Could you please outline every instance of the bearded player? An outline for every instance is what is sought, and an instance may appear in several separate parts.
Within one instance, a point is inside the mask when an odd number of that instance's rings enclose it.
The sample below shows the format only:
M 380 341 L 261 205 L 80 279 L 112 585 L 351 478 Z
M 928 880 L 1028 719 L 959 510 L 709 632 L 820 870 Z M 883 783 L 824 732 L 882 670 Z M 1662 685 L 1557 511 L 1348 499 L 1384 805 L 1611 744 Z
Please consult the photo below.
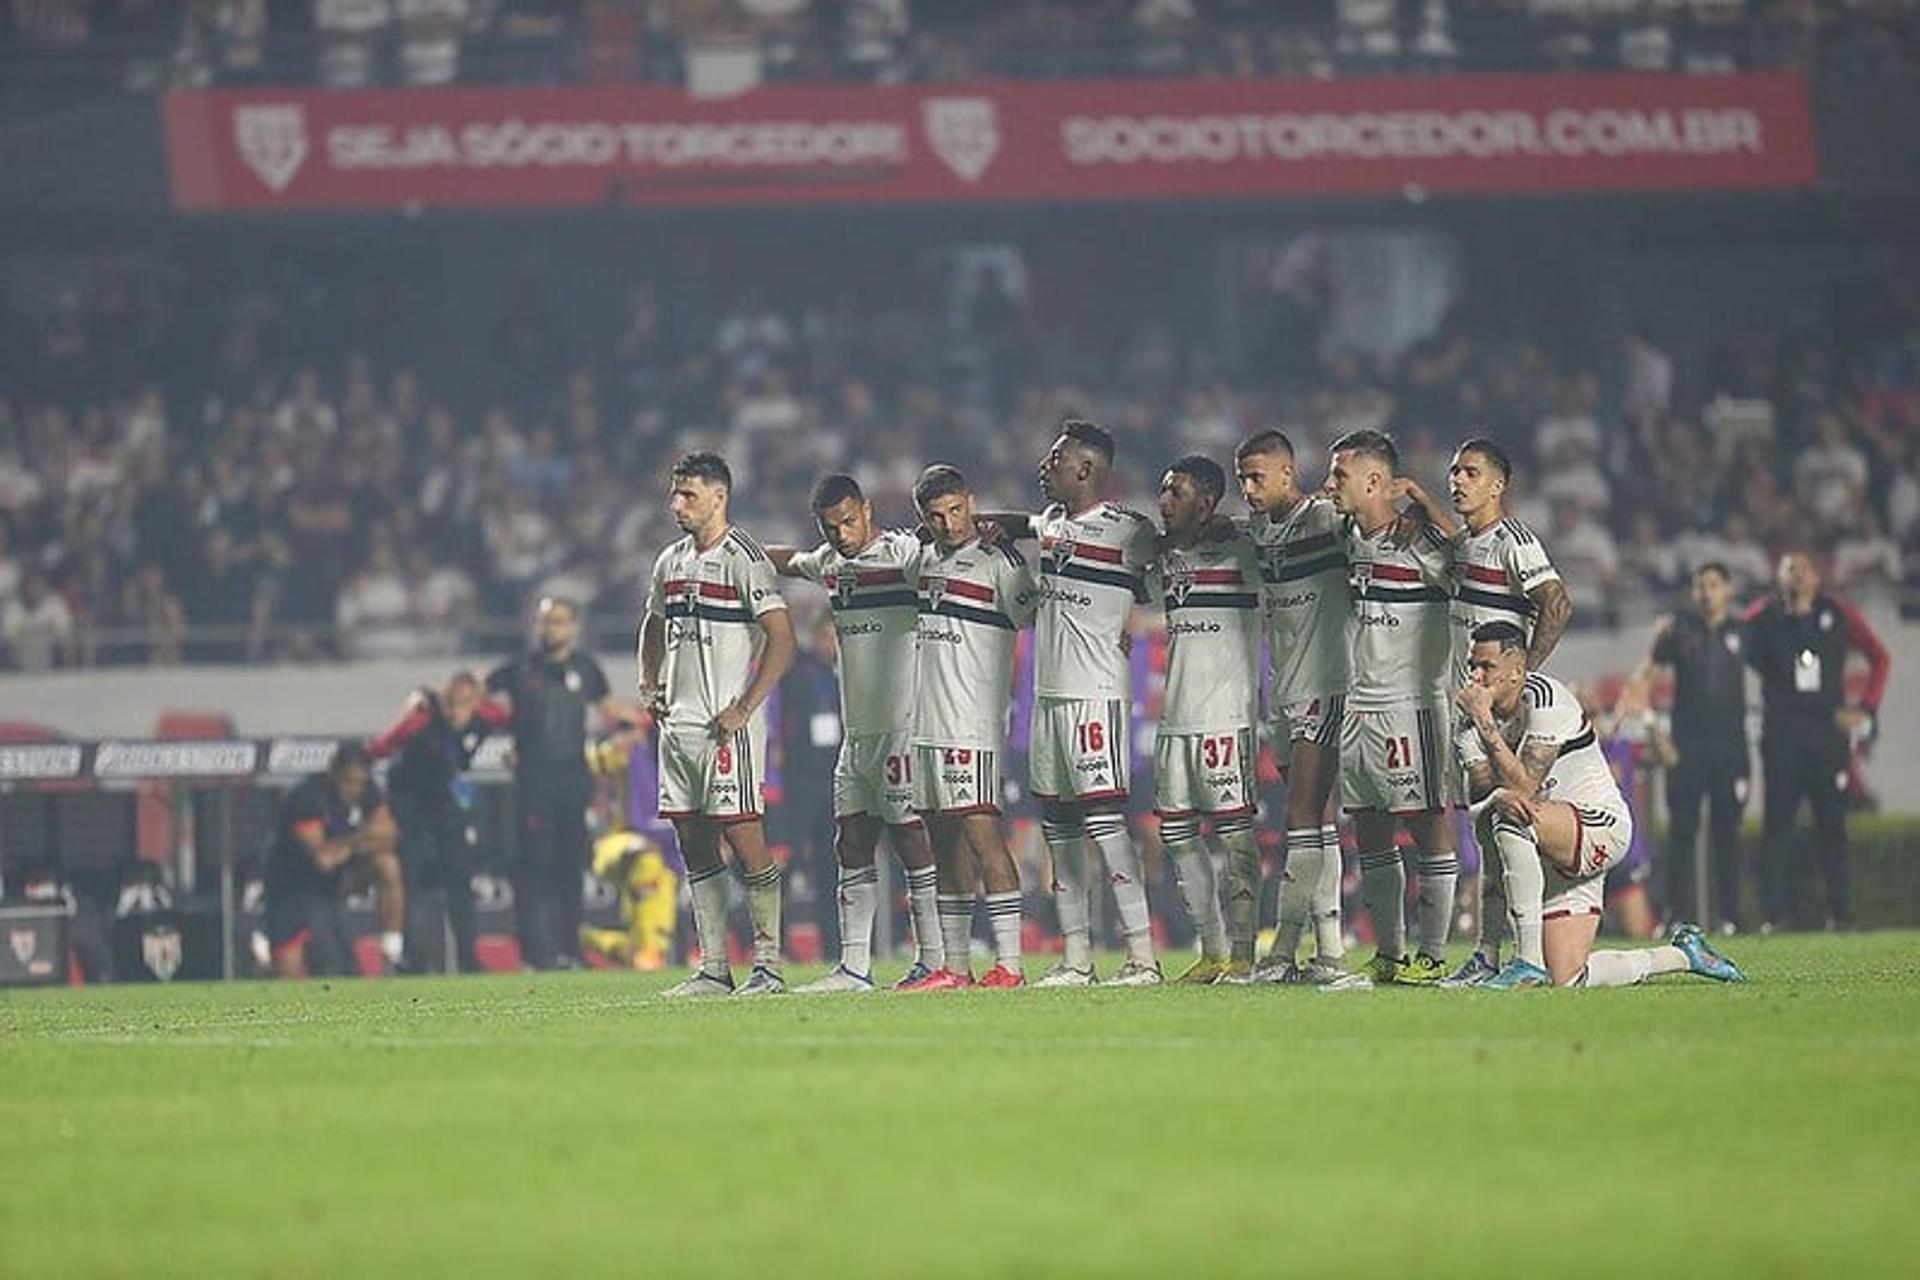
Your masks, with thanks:
M 1633 830 L 1632 814 L 1573 690 L 1555 679 L 1529 670 L 1527 633 L 1516 621 L 1499 621 L 1480 625 L 1470 634 L 1469 679 L 1455 699 L 1466 720 L 1458 741 L 1482 846 L 1498 848 L 1517 956 L 1478 988 L 1496 990 L 1543 986 L 1628 986 L 1659 974 L 1690 972 L 1725 983 L 1745 981 L 1740 969 L 1714 951 L 1697 925 L 1679 925 L 1666 947 L 1594 951 L 1608 871 L 1627 853 Z
M 1298 484 L 1293 446 L 1283 433 L 1266 429 L 1246 439 L 1236 452 L 1237 480 L 1252 517 L 1247 529 L 1261 556 L 1263 613 L 1268 660 L 1268 734 L 1276 754 L 1286 763 L 1286 864 L 1280 892 L 1278 925 L 1271 949 L 1251 976 L 1257 981 L 1327 983 L 1346 977 L 1341 909 L 1342 855 L 1331 803 L 1339 773 L 1339 739 L 1349 681 L 1353 619 L 1344 519 L 1327 495 L 1305 493 Z M 1227 981 L 1246 981 L 1253 954 L 1260 881 L 1258 855 L 1229 863 L 1229 927 L 1234 955 Z M 1316 955 L 1305 966 L 1296 963 L 1300 940 L 1311 927 Z
M 1018 631 L 1032 622 L 1038 589 L 1027 563 L 1013 547 L 981 543 L 973 490 L 957 467 L 937 464 L 924 471 L 915 487 L 915 503 L 934 541 L 922 551 L 917 572 L 919 595 L 911 780 L 915 807 L 927 824 L 938 874 L 937 900 L 945 967 L 904 987 L 915 992 L 972 986 L 970 951 L 976 884 L 982 886 L 997 960 L 978 985 L 991 989 L 1025 986 L 1021 952 L 1021 894 L 1018 871 L 1001 829 L 1002 757 Z
M 700 969 L 664 994 L 680 998 L 734 994 L 727 947 L 727 888 L 720 846 L 723 839 L 743 866 L 753 927 L 753 970 L 737 994 L 758 996 L 785 992 L 780 956 L 781 870 L 766 844 L 762 789 L 766 756 L 765 702 L 791 664 L 796 642 L 786 606 L 776 587 L 772 563 L 759 544 L 728 520 L 732 475 L 723 458 L 700 451 L 683 457 L 670 471 L 670 509 L 685 536 L 664 550 L 654 564 L 639 649 L 639 687 L 659 726 L 659 814 L 673 822 L 684 859 L 701 955 Z
M 1228 867 L 1257 869 L 1255 768 L 1261 585 L 1259 552 L 1250 538 L 1238 532 L 1221 539 L 1209 533 L 1226 486 L 1226 473 L 1209 458 L 1191 454 L 1174 461 L 1163 478 L 1158 499 L 1166 543 L 1148 578 L 1164 602 L 1168 647 L 1165 697 L 1155 744 L 1155 802 L 1162 838 L 1175 866 L 1180 889 L 1201 943 L 1201 955 L 1176 981 L 1203 985 L 1220 980 L 1230 969 L 1229 934 L 1222 914 L 1213 858 L 1200 829 L 1204 820 L 1227 850 Z M 1235 876 L 1235 889 L 1245 883 L 1244 870 Z
M 825 542 L 808 552 L 773 545 L 767 551 L 778 572 L 827 587 L 837 640 L 837 661 L 844 732 L 834 773 L 841 953 L 837 967 L 826 976 L 797 990 L 810 993 L 872 991 L 871 954 L 878 895 L 875 853 L 883 827 L 905 871 L 918 949 L 916 962 L 897 986 L 911 985 L 945 967 L 936 898 L 937 875 L 924 824 L 913 810 L 911 737 L 915 704 L 915 649 L 919 599 L 915 583 L 922 545 L 911 533 L 879 529 L 870 503 L 853 477 L 836 473 L 815 486 L 810 506 Z
M 1396 499 L 1405 494 L 1426 505 L 1414 484 L 1397 476 L 1398 452 L 1389 436 L 1371 429 L 1351 432 L 1334 443 L 1327 492 L 1346 521 L 1346 547 L 1355 602 L 1351 684 L 1341 732 L 1340 763 L 1344 804 L 1354 817 L 1365 901 L 1379 946 L 1365 973 L 1333 985 L 1433 984 L 1445 975 L 1443 956 L 1451 924 L 1459 862 L 1449 813 L 1457 787 L 1449 733 L 1451 652 L 1448 614 L 1453 568 L 1452 527 L 1429 524 L 1409 541 L 1398 535 Z M 1395 838 L 1402 827 L 1411 838 L 1419 880 L 1414 952 L 1407 951 L 1405 866 Z

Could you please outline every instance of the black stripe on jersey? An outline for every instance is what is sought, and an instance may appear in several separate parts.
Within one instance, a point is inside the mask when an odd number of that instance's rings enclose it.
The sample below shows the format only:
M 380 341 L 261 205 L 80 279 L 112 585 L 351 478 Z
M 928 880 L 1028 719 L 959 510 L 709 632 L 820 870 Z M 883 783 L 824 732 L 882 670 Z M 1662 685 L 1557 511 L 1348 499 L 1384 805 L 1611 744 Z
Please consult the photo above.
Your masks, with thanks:
M 1138 603 L 1147 603 L 1147 598 L 1140 577 L 1113 571 L 1095 569 L 1071 563 L 1057 569 L 1046 568 L 1043 561 L 1043 576 L 1058 577 L 1127 590 Z
M 1262 576 L 1264 581 L 1275 584 L 1297 580 L 1331 570 L 1345 571 L 1348 564 L 1343 553 L 1330 554 L 1298 563 L 1283 564 L 1277 572 L 1270 573 L 1263 570 Z
M 1009 616 L 1001 612 L 956 604 L 949 600 L 944 600 L 936 607 L 921 603 L 918 610 L 921 615 L 937 615 L 973 622 L 1010 631 L 1019 630 Z
M 1369 585 L 1362 594 L 1362 599 L 1373 602 L 1392 603 L 1447 603 L 1450 598 L 1443 589 L 1435 587 L 1401 588 L 1391 588 Z
M 731 527 L 725 538 L 751 559 L 760 562 L 768 562 L 768 557 L 758 542 L 743 530 L 737 527 Z
M 754 622 L 754 615 L 747 608 L 730 608 L 702 603 L 690 607 L 683 601 L 671 601 L 664 607 L 664 616 L 670 619 L 691 617 L 701 620 L 715 622 L 729 622 L 750 624 Z
M 1509 596 L 1461 585 L 1456 590 L 1454 599 L 1462 603 L 1514 613 L 1526 617 L 1532 617 L 1536 608 L 1531 600 L 1523 596 Z
M 1432 545 L 1439 548 L 1446 548 L 1451 546 L 1451 541 L 1434 525 L 1428 524 L 1424 531 L 1427 541 Z
M 1506 517 L 1501 522 L 1501 527 L 1506 530 L 1518 545 L 1530 545 L 1537 542 L 1535 535 L 1518 519 L 1511 517 Z
M 1588 727 L 1574 738 L 1562 743 L 1558 749 L 1556 759 L 1564 757 L 1574 752 L 1596 745 L 1596 738 L 1592 729 Z
M 1000 551 L 1014 568 L 1026 568 L 1028 563 L 1023 554 L 1013 545 L 1006 543 L 1000 543 L 996 549 Z
M 1554 698 L 1552 687 L 1545 678 L 1530 673 L 1525 680 L 1525 690 L 1533 694 L 1534 706 L 1541 708 L 1551 706 Z
M 1580 805 L 1574 805 L 1573 807 L 1579 815 L 1583 826 L 1599 828 L 1615 826 L 1618 821 L 1616 816 L 1603 810 L 1595 809 Z
M 918 593 L 910 588 L 859 595 L 844 603 L 836 597 L 830 597 L 830 608 L 835 613 L 887 607 L 917 608 L 919 603 Z
M 1163 599 L 1164 608 L 1170 613 L 1183 609 L 1208 608 L 1250 610 L 1258 607 L 1258 597 L 1251 593 L 1206 593 L 1190 592 L 1182 602 L 1169 594 Z
M 1422 708 L 1416 711 L 1416 725 L 1419 738 L 1422 761 L 1421 769 L 1426 803 L 1435 806 L 1442 805 L 1444 793 L 1440 784 L 1440 751 L 1434 713 L 1430 709 Z

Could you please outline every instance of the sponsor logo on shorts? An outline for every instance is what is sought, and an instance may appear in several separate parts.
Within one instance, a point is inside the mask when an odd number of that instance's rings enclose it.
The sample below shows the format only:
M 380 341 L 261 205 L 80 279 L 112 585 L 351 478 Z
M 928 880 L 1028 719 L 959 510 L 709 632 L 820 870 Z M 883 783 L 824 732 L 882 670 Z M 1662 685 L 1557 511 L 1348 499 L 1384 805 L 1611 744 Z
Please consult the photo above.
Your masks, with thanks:
M 1167 628 L 1167 635 L 1172 636 L 1191 634 L 1216 634 L 1222 632 L 1222 626 L 1217 622 L 1180 621 L 1170 624 Z

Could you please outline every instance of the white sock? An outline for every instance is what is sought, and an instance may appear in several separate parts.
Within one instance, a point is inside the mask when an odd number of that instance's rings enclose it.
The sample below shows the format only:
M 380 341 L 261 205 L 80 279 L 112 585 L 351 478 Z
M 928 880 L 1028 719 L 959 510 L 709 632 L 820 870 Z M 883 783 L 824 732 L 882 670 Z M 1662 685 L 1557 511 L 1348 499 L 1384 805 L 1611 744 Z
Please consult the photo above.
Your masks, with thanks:
M 1342 913 L 1342 893 L 1343 871 L 1340 840 L 1337 826 L 1330 823 L 1320 827 L 1321 870 L 1312 901 L 1317 958 L 1337 964 L 1344 959 L 1346 949 Z
M 776 862 L 746 877 L 748 904 L 753 930 L 753 962 L 755 966 L 779 970 L 781 962 L 782 867 Z
M 1514 907 L 1509 891 L 1504 859 L 1497 839 L 1492 836 L 1490 827 L 1483 825 L 1479 833 L 1487 838 L 1479 840 L 1481 857 L 1479 928 L 1475 949 L 1498 969 L 1504 941 L 1511 935 L 1511 917 Z
M 1086 969 L 1091 966 L 1090 917 L 1090 884 L 1084 828 L 1079 818 L 1060 821 L 1043 820 L 1041 826 L 1053 869 L 1052 889 L 1064 947 L 1064 963 L 1071 968 Z
M 727 940 L 727 892 L 726 869 L 724 863 L 702 871 L 689 871 L 688 881 L 700 958 L 699 971 L 710 976 L 724 977 L 730 974 Z
M 1252 819 L 1249 815 L 1215 820 L 1214 831 L 1226 851 L 1228 901 L 1225 918 L 1231 958 L 1250 965 L 1254 956 L 1260 893 L 1260 853 Z
M 1686 971 L 1689 967 L 1686 955 L 1674 946 L 1659 946 L 1634 950 L 1608 950 L 1591 952 L 1586 966 L 1572 985 L 1600 988 L 1636 985 L 1649 977 L 1660 974 Z
M 870 865 L 862 868 L 842 868 L 839 875 L 838 894 L 841 957 L 840 966 L 855 975 L 870 976 L 873 928 L 877 905 L 878 868 Z
M 1456 852 L 1420 853 L 1416 855 L 1416 867 L 1419 877 L 1417 912 L 1419 951 L 1430 958 L 1444 960 L 1446 947 L 1451 930 L 1460 862 Z
M 1151 923 L 1142 863 L 1132 841 L 1125 814 L 1102 813 L 1088 816 L 1084 823 L 1089 841 L 1098 848 L 1106 865 L 1124 938 L 1129 961 L 1147 965 L 1155 964 L 1151 930 Z
M 1227 950 L 1226 929 L 1220 906 L 1217 876 L 1211 851 L 1200 836 L 1197 818 L 1162 818 L 1161 835 L 1175 866 L 1177 882 L 1194 928 L 1199 937 L 1203 958 L 1224 960 Z
M 905 871 L 912 920 L 917 948 L 917 961 L 930 970 L 938 970 L 944 967 L 945 950 L 937 904 L 937 869 L 930 866 L 923 868 L 909 868 Z
M 1405 894 L 1406 886 L 1405 870 L 1397 847 L 1382 851 L 1362 852 L 1359 857 L 1362 879 L 1362 897 L 1372 923 L 1380 954 L 1397 959 L 1406 957 Z
M 971 938 L 975 899 L 970 895 L 941 895 L 936 896 L 946 968 L 956 974 L 967 975 L 971 973 Z
M 996 964 L 1014 974 L 1022 974 L 1022 893 L 1018 890 L 999 893 L 989 893 L 984 896 L 995 950 Z
M 1518 958 L 1544 968 L 1542 915 L 1545 875 L 1538 848 L 1537 833 L 1532 828 L 1496 818 L 1493 827 L 1493 843 L 1498 850 L 1499 876 L 1483 876 L 1483 916 L 1489 913 L 1488 891 L 1498 884 L 1498 896 L 1491 900 L 1499 903 L 1512 926 Z M 1488 958 L 1496 962 L 1498 942 Z M 1494 926 L 1483 923 L 1483 936 Z
M 379 943 L 383 957 L 389 964 L 398 965 L 404 957 L 404 937 L 400 931 L 387 930 L 381 933 Z
M 1319 888 L 1325 854 L 1321 842 L 1323 833 L 1319 827 L 1307 828 L 1291 828 L 1286 832 L 1287 856 L 1280 888 L 1277 928 L 1269 958 L 1292 962 L 1296 958 L 1301 938 L 1313 921 L 1314 899 Z

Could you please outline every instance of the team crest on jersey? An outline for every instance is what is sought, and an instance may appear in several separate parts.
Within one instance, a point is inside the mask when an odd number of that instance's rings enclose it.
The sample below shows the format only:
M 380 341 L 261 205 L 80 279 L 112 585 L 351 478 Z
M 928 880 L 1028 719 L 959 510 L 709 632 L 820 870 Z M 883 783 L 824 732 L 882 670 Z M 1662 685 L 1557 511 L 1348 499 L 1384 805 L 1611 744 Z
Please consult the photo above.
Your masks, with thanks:
M 1047 572 L 1056 573 L 1062 572 L 1075 552 L 1076 546 L 1075 541 L 1068 539 L 1057 539 L 1043 549 L 1044 568 Z
M 852 602 L 858 579 L 858 573 L 853 568 L 842 568 L 835 576 L 833 591 L 833 602 L 843 608 Z
M 1167 579 L 1168 593 L 1176 604 L 1184 604 L 1194 585 L 1195 579 L 1192 569 L 1182 568 L 1170 572 Z
M 682 593 L 683 601 L 687 607 L 692 608 L 698 603 L 700 592 L 700 583 L 697 578 L 689 577 L 682 585 Z
M 946 586 L 946 579 L 936 578 L 928 578 L 922 585 L 930 608 L 936 610 L 940 607 L 944 597 Z

